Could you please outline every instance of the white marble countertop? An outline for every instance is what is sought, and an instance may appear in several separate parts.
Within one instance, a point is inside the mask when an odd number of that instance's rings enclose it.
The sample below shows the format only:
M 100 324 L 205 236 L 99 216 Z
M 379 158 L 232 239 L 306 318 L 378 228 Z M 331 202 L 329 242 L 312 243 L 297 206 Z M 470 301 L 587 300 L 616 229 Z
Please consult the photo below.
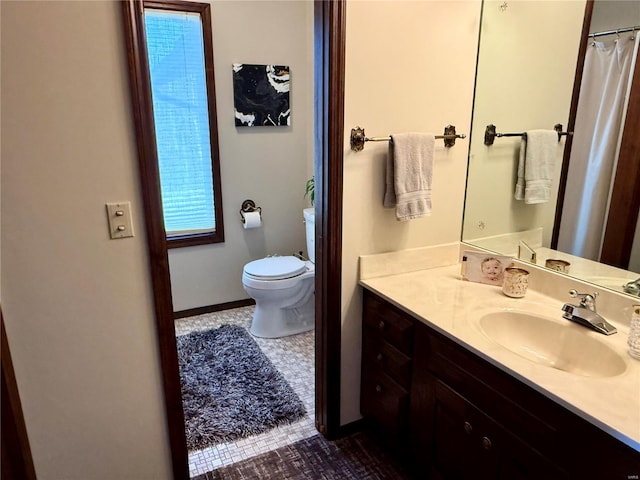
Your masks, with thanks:
M 360 279 L 360 285 L 378 294 L 400 308 L 562 405 L 636 450 L 640 452 L 640 362 L 627 354 L 628 323 L 606 318 L 618 328 L 618 334 L 606 336 L 561 318 L 562 301 L 529 289 L 524 299 L 515 299 L 504 296 L 499 287 L 464 281 L 460 277 L 460 264 L 454 264 L 405 273 L 399 273 L 383 276 L 366 276 Z M 610 377 L 586 377 L 535 363 L 516 354 L 489 338 L 479 327 L 478 320 L 483 313 L 505 308 L 531 309 L 547 317 L 558 318 L 558 322 L 566 322 L 570 328 L 581 329 L 596 341 L 603 342 L 620 355 L 627 367 L 623 373 Z

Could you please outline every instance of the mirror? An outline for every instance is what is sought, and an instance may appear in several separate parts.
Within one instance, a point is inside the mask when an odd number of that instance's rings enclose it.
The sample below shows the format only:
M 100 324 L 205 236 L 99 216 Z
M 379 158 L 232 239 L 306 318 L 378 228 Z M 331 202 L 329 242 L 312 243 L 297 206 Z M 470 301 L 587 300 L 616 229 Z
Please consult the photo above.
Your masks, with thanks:
M 573 209 L 590 219 L 597 217 L 600 223 L 589 227 L 597 244 L 602 242 L 609 192 L 603 194 L 602 206 L 588 205 L 594 189 L 590 181 L 594 174 L 585 167 L 572 167 L 572 152 L 581 152 L 580 143 L 594 137 L 580 122 L 580 103 L 576 123 L 583 133 L 569 132 L 571 139 L 563 135 L 543 145 L 548 162 L 542 169 L 545 189 L 528 199 L 518 200 L 514 196 L 519 166 L 530 165 L 522 147 L 530 145 L 530 152 L 540 147 L 531 140 L 526 143 L 521 134 L 533 130 L 553 130 L 556 124 L 561 124 L 565 133 L 570 122 L 573 92 L 585 18 L 591 17 L 589 33 L 640 25 L 640 2 L 595 1 L 592 6 L 585 1 L 485 0 L 483 6 L 470 146 L 462 241 L 499 253 L 531 261 L 533 252 L 538 266 L 545 266 L 547 259 L 562 260 L 566 263 L 549 262 L 549 269 L 565 268 L 564 273 L 622 293 L 625 284 L 640 277 L 637 272 L 600 263 L 600 252 L 597 246 L 595 255 L 575 246 L 584 242 L 583 227 L 572 225 L 569 215 Z M 599 36 L 587 48 L 615 48 L 615 35 Z M 620 45 L 628 43 L 631 53 L 637 52 L 638 41 L 629 39 L 635 32 L 619 33 Z M 577 192 L 575 182 L 565 181 L 566 174 L 576 176 L 579 169 L 586 192 Z M 484 144 L 488 124 L 494 126 L 497 133 L 491 145 Z M 611 164 L 615 164 L 619 134 L 615 135 Z M 602 181 L 610 187 L 615 170 L 609 166 L 609 177 Z M 563 174 L 563 160 L 567 143 L 573 144 L 566 156 L 567 165 Z M 528 178 L 535 169 L 530 168 L 523 178 Z M 630 80 L 625 86 L 628 97 Z M 588 98 L 583 89 L 580 98 Z

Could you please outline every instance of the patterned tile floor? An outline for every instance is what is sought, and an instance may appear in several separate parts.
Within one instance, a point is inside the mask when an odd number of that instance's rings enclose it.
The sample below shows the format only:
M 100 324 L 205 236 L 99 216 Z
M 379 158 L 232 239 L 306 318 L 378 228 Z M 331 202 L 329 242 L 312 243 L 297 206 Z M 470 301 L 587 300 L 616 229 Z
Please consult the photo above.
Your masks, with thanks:
M 314 331 L 277 339 L 265 339 L 253 337 L 267 357 L 284 376 L 303 402 L 307 410 L 307 415 L 302 419 L 289 425 L 284 425 L 262 434 L 228 443 L 216 445 L 202 450 L 189 452 L 189 462 L 190 476 L 194 477 L 214 470 L 293 443 L 317 434 L 314 423 L 315 392 L 314 355 Z M 182 335 L 196 331 L 210 330 L 224 324 L 243 326 L 249 330 L 254 308 L 250 306 L 175 320 L 176 335 Z

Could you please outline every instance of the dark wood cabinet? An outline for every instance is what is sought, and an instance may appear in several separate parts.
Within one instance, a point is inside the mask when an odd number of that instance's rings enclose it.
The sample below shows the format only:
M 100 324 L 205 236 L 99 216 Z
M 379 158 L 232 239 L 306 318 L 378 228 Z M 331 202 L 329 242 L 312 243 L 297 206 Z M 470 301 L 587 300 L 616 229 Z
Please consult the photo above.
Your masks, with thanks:
M 407 450 L 416 478 L 445 479 L 621 479 L 637 478 L 640 474 L 640 457 L 639 453 L 441 333 L 409 315 L 366 289 L 364 295 L 362 383 L 361 405 L 363 416 L 396 439 L 396 444 Z
M 408 442 L 409 391 L 411 380 L 412 351 L 415 325 L 412 319 L 399 310 L 376 297 L 368 297 L 364 318 L 363 333 L 361 399 L 361 410 L 363 415 L 390 445 L 397 447 Z
M 430 470 L 435 471 L 444 478 L 466 479 L 477 478 L 513 480 L 538 479 L 552 480 L 569 478 L 565 472 L 551 463 L 535 450 L 466 399 L 440 381 L 426 374 L 425 379 L 429 383 L 433 401 L 433 427 L 430 440 L 432 459 Z

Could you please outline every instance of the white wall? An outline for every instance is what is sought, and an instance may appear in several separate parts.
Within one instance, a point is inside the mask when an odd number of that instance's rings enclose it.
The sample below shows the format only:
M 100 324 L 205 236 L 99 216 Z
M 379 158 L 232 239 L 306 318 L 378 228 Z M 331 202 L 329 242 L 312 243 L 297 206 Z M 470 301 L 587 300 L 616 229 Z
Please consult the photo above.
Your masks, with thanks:
M 366 143 L 363 151 L 355 153 L 348 148 L 350 129 L 358 125 L 365 128 L 367 136 L 384 136 L 394 133 L 413 131 L 442 134 L 445 125 L 454 124 L 459 132 L 469 134 L 481 1 L 393 1 L 358 1 L 347 4 L 347 36 L 345 102 L 345 122 L 342 309 L 342 382 L 341 423 L 345 424 L 359 418 L 360 351 L 361 333 L 361 291 L 357 283 L 358 256 L 362 255 L 458 241 L 461 229 L 468 146 L 467 140 L 458 140 L 453 148 L 445 149 L 441 140 L 437 141 L 433 178 L 433 211 L 431 217 L 402 222 L 396 221 L 394 210 L 381 207 L 384 190 L 384 167 L 388 145 L 384 143 Z
M 492 146 L 484 146 L 484 132 L 487 124 L 494 124 L 498 132 L 522 132 L 532 129 L 552 129 L 557 122 L 567 126 L 585 5 L 585 1 L 510 1 L 505 11 L 500 8 L 502 1 L 493 0 L 485 2 L 483 15 L 474 109 L 463 239 L 468 240 L 482 237 L 522 231 L 543 227 L 543 246 L 549 247 L 553 229 L 559 180 L 566 137 L 558 144 L 551 198 L 547 203 L 529 205 L 514 199 L 514 189 L 521 141 L 519 137 L 496 138 Z
M 1 2 L 2 113 L 2 307 L 36 471 L 39 479 L 155 480 L 172 478 L 145 237 L 120 8 L 117 2 L 6 2 Z M 131 200 L 136 237 L 127 239 L 109 240 L 105 202 Z
M 304 198 L 305 182 L 313 173 L 313 1 L 213 1 L 212 8 L 215 72 L 225 233 L 225 243 L 169 250 L 174 307 L 176 311 L 248 298 L 241 284 L 242 268 L 247 262 L 271 254 L 288 255 L 306 250 L 302 209 L 310 205 Z M 291 127 L 234 127 L 232 63 L 283 64 L 291 67 Z M 261 229 L 243 230 L 239 214 L 241 204 L 244 199 L 252 199 L 262 208 L 264 224 Z
M 640 25 L 640 1 L 636 0 L 595 0 L 594 5 L 591 22 L 589 30 L 590 33 L 614 30 L 620 28 L 631 27 Z

